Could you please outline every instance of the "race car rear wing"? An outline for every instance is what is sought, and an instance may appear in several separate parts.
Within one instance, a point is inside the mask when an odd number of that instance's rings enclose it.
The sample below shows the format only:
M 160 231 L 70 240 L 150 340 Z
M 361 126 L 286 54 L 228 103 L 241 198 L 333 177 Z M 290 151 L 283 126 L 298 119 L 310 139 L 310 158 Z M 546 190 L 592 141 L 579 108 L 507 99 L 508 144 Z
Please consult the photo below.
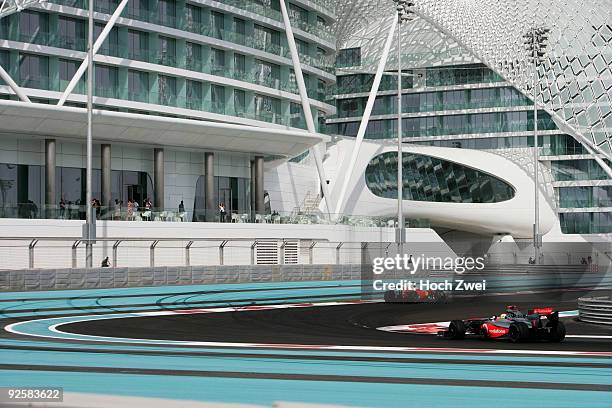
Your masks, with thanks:
M 554 309 L 549 307 L 545 307 L 547 308 L 535 308 L 531 310 L 527 310 L 529 315 L 533 314 L 546 315 L 550 315 L 554 313 Z

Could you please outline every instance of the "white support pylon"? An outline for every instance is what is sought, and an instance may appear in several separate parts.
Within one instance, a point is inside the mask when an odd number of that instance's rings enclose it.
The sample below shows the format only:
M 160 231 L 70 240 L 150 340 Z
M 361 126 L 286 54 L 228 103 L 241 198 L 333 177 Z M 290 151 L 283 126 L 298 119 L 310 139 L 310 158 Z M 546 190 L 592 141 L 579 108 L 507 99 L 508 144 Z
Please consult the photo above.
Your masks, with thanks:
M 112 15 L 97 39 L 96 40 L 93 46 L 93 55 L 95 56 L 115 24 L 117 20 L 127 4 L 129 0 L 122 0 L 115 11 Z M 89 62 L 89 58 L 87 55 L 75 73 L 61 97 L 57 105 L 58 106 L 63 106 L 66 101 L 87 69 Z
M 302 107 L 306 122 L 307 128 L 309 133 L 316 133 L 316 131 L 302 71 L 296 44 L 294 38 L 286 5 L 284 0 L 280 0 L 280 5 L 288 43 L 293 65 L 294 72 L 301 100 Z M 317 169 L 328 215 L 331 217 L 330 204 L 331 198 L 327 186 L 327 182 L 321 158 L 316 146 L 310 147 L 310 154 L 313 155 Z
M 15 93 L 19 98 L 22 101 L 31 103 L 30 99 L 28 97 L 14 81 L 8 73 L 4 70 L 2 66 L 0 66 L 0 76 Z
M 381 57 L 377 69 L 360 124 L 355 141 L 346 173 L 341 175 L 342 179 L 342 185 L 339 196 L 337 196 L 336 209 L 335 213 L 339 216 L 343 212 L 345 204 L 344 202 L 348 187 L 365 134 L 381 80 L 387 60 L 397 23 L 398 19 L 394 16 L 392 20 L 388 35 L 386 39 Z

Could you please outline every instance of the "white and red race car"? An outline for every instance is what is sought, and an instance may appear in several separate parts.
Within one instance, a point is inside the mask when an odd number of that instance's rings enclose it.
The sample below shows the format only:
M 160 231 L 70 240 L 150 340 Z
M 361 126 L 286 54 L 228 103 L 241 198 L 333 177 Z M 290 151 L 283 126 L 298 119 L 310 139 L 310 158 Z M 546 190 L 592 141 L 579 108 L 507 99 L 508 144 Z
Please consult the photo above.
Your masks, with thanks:
M 482 319 L 452 320 L 447 329 L 438 332 L 439 336 L 451 339 L 464 339 L 466 335 L 478 337 L 485 339 L 508 339 L 513 342 L 533 340 L 543 340 L 553 342 L 560 342 L 564 340 L 566 333 L 565 325 L 559 319 L 559 313 L 551 308 L 537 308 L 530 310 L 525 314 L 518 310 L 517 306 L 508 306 L 506 312 L 498 316 Z

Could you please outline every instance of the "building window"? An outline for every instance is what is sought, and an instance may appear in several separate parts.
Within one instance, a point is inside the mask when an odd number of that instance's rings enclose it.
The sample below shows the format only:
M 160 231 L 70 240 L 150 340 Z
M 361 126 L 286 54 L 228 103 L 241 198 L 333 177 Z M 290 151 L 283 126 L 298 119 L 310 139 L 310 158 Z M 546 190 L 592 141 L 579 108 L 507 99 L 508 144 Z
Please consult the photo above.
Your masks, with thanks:
M 149 15 L 149 7 L 148 0 L 130 0 L 127 6 L 128 10 L 127 11 L 127 16 L 130 18 L 136 19 L 144 21 L 148 21 Z
M 234 76 L 238 79 L 244 79 L 241 77 L 243 77 L 246 71 L 246 60 L 245 55 L 237 53 L 234 53 L 234 71 L 235 75 Z
M 185 7 L 185 29 L 192 32 L 197 33 L 202 33 L 201 14 L 201 7 L 191 4 L 187 4 Z
M 211 11 L 211 24 L 210 24 L 212 31 L 212 36 L 219 39 L 223 39 L 224 31 L 225 28 L 224 25 L 225 14 L 214 11 Z
M 304 119 L 302 111 L 302 106 L 298 103 L 291 102 L 290 105 L 290 126 L 304 128 Z
M 280 66 L 273 64 L 260 60 L 254 60 L 254 68 L 255 82 L 259 84 L 274 88 L 278 88 L 280 79 Z
M 296 38 L 295 41 L 297 50 L 300 55 L 309 55 L 309 44 L 306 42 L 302 40 Z
M 224 75 L 225 71 L 225 51 L 220 49 L 212 48 L 210 53 L 211 61 L 211 73 L 214 75 Z
M 107 36 L 104 42 L 99 51 L 99 53 L 106 55 L 116 56 L 120 56 L 119 38 L 118 31 L 117 27 L 113 27 Z M 98 38 L 104 28 L 103 24 L 96 23 L 94 26 L 94 41 Z
M 81 62 L 76 61 L 63 59 L 59 59 L 58 63 L 59 69 L 60 88 L 63 90 L 74 76 Z M 85 90 L 84 85 L 85 74 L 79 82 L 75 90 L 78 93 L 84 93 Z
M 200 110 L 202 106 L 202 83 L 197 81 L 190 80 L 186 80 L 186 107 L 189 109 Z
M 237 43 L 243 44 L 245 43 L 246 35 L 246 24 L 245 20 L 238 18 L 234 18 L 233 21 L 233 31 L 236 35 Z
M 342 49 L 338 51 L 336 62 L 337 67 L 355 67 L 361 65 L 361 47 L 352 48 Z
M 187 69 L 200 72 L 202 69 L 202 49 L 201 45 L 196 43 L 186 42 L 185 48 L 185 52 L 186 64 Z
M 176 27 L 176 4 L 174 0 L 158 0 L 158 18 L 159 24 L 166 26 L 172 27 Z
M 289 16 L 293 19 L 300 22 L 304 23 L 308 23 L 308 12 L 307 10 L 296 5 L 292 3 L 289 3 L 288 12 Z
M 0 66 L 6 70 L 8 72 L 10 72 L 9 58 L 9 54 L 8 51 L 2 50 L 0 50 Z M 0 85 L 5 85 L 4 81 L 0 78 Z
M 234 89 L 234 104 L 235 116 L 242 117 L 244 117 L 246 113 L 246 92 L 243 90 Z
M 49 81 L 49 61 L 48 57 L 44 56 L 28 54 L 20 54 L 19 69 L 21 84 L 22 87 L 31 88 L 48 89 Z
M 161 105 L 176 106 L 176 99 L 177 91 L 176 78 L 170 76 L 164 75 L 158 75 L 159 102 Z
M 212 111 L 215 113 L 221 113 L 221 114 L 225 113 L 225 88 L 222 86 L 213 84 L 211 87 L 211 97 Z
M 255 23 L 254 30 L 254 45 L 259 49 L 263 50 L 277 54 L 280 52 L 280 34 L 278 31 L 256 24 Z
M 30 10 L 24 10 L 19 13 L 19 24 L 20 40 L 24 42 L 29 42 L 41 44 L 46 44 L 49 39 L 48 15 Z
M 58 20 L 60 45 L 63 48 L 85 51 L 86 49 L 86 26 L 83 20 L 71 18 L 63 16 L 59 16 Z
M 138 71 L 134 70 L 128 70 L 128 99 L 141 102 L 149 102 L 149 76 L 147 72 Z
M 176 66 L 176 39 L 162 36 L 159 36 L 159 50 L 158 63 L 165 65 L 172 66 Z
M 128 30 L 128 55 L 130 59 L 140 60 L 143 61 L 148 61 L 149 56 L 148 37 L 148 33 L 135 30 Z
M 279 99 L 273 98 L 269 96 L 260 95 L 256 94 L 254 102 L 255 102 L 255 114 L 257 119 L 275 123 L 280 123 L 281 121 L 280 112 L 281 104 Z
M 118 88 L 118 68 L 99 64 L 95 64 L 94 69 L 94 84 L 95 90 L 96 95 L 100 96 L 111 97 L 116 97 L 116 93 Z

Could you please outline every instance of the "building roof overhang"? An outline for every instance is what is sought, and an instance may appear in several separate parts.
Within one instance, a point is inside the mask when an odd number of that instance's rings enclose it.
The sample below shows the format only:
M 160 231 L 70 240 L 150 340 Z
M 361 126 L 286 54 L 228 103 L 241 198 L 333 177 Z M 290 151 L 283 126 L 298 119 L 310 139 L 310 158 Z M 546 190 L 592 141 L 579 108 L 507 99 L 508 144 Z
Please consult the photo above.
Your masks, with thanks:
M 269 128 L 225 123 L 93 109 L 93 138 L 96 143 L 132 143 L 193 149 L 242 152 L 256 154 L 292 157 L 325 140 L 325 135 L 290 129 Z M 0 100 L 0 134 L 6 134 L 86 140 L 87 130 L 87 112 L 84 108 L 49 105 L 7 100 Z

